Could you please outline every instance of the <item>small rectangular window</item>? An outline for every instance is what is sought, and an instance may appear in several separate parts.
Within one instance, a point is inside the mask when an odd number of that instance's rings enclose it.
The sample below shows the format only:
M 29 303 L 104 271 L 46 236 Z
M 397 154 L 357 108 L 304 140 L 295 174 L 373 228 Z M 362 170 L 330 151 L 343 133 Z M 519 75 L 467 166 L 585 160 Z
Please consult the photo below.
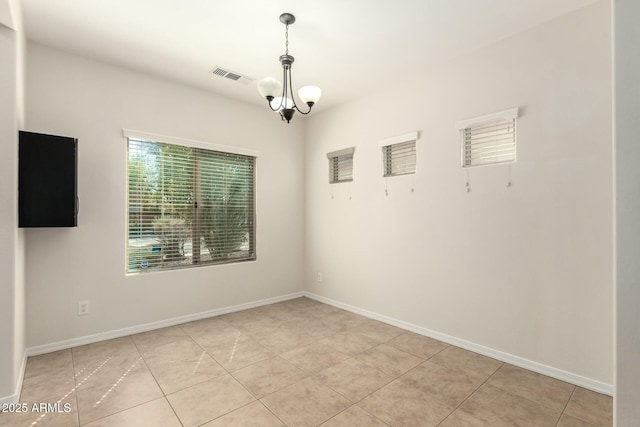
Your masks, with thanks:
M 462 167 L 468 167 L 514 162 L 516 158 L 516 121 L 519 110 L 516 108 L 461 122 L 458 126 L 461 132 L 462 144 Z
M 326 154 L 329 161 L 329 183 L 335 183 L 348 182 L 353 181 L 353 158 L 355 147 L 345 149 Z
M 383 159 L 383 176 L 386 177 L 407 174 L 414 174 L 416 171 L 416 150 L 417 132 L 411 133 L 392 138 L 385 139 L 379 143 L 382 147 Z

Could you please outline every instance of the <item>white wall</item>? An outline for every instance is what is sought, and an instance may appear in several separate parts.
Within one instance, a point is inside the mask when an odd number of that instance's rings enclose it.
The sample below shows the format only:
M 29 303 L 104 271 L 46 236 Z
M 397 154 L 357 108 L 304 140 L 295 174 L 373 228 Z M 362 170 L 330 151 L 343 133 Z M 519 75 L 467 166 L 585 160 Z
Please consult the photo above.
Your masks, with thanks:
M 402 70 L 385 82 L 389 90 L 311 117 L 306 128 L 306 284 L 312 293 L 503 352 L 608 385 L 612 384 L 612 256 L 611 50 L 609 2 L 603 1 L 433 70 L 424 70 L 424 80 L 412 86 L 402 81 Z M 459 120 L 517 106 L 522 109 L 518 124 L 518 162 L 512 165 L 470 169 L 471 193 L 465 193 L 466 172 L 460 167 L 459 136 L 454 124 Z M 419 130 L 417 175 L 382 179 L 380 139 Z M 326 152 L 355 145 L 354 182 L 329 185 Z M 323 272 L 323 283 L 316 283 L 317 272 Z M 513 185 L 507 189 L 509 168 Z
M 616 225 L 616 335 L 617 340 L 616 369 L 615 411 L 616 426 L 635 426 L 640 424 L 640 367 L 638 363 L 640 359 L 640 285 L 640 253 L 639 249 L 640 235 L 640 174 L 637 161 L 640 157 L 640 146 L 637 141 L 640 130 L 640 54 L 637 46 L 640 39 L 640 28 L 637 23 L 637 18 L 640 14 L 640 3 L 634 0 L 615 0 L 614 5 L 614 64 L 615 104 L 615 145 Z
M 79 187 L 80 211 L 77 228 L 47 229 L 28 229 L 26 235 L 27 301 L 27 342 L 30 347 L 282 295 L 302 290 L 304 197 L 302 122 L 298 121 L 287 126 L 269 111 L 143 74 L 93 61 L 34 44 L 29 44 L 27 82 L 27 130 L 77 137 L 79 141 Z M 257 261 L 149 274 L 125 275 L 126 219 L 126 139 L 122 137 L 122 128 L 258 150 L 257 171 Z M 78 300 L 90 300 L 90 315 L 78 317 L 76 313 Z
M 3 12 L 0 22 L 0 87 L 0 145 L 3 154 L 0 158 L 0 344 L 0 402 L 17 400 L 21 382 L 22 370 L 25 354 L 25 304 L 24 257 L 23 234 L 17 227 L 17 168 L 18 130 L 23 123 L 24 113 L 24 92 L 23 88 L 24 60 L 24 37 L 19 5 L 17 1 L 9 0 L 0 0 L 0 8 Z

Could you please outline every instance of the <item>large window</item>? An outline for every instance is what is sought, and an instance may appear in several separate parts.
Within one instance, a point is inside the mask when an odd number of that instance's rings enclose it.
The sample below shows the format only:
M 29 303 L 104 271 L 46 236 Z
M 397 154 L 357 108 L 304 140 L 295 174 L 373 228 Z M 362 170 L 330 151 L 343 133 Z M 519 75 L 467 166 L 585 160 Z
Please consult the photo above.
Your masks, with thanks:
M 128 227 L 127 272 L 169 269 L 219 263 L 225 263 L 255 259 L 254 156 L 243 155 L 150 141 L 128 137 Z

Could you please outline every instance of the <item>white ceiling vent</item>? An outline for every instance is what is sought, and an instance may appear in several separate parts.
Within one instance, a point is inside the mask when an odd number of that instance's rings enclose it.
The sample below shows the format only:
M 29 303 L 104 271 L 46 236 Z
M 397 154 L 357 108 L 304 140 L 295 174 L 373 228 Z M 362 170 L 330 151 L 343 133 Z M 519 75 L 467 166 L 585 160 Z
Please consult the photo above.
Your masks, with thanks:
M 254 80 L 254 79 L 232 71 L 226 69 L 218 66 L 215 66 L 211 71 L 212 74 L 245 84 L 248 84 Z

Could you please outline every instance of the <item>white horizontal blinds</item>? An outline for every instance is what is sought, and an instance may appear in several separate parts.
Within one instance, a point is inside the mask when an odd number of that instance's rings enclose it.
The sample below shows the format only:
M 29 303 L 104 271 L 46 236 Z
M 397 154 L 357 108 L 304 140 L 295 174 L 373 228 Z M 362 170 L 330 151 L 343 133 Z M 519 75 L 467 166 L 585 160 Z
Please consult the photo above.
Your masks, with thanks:
M 354 148 L 350 148 L 326 154 L 329 160 L 329 178 L 330 183 L 348 182 L 353 180 L 353 162 Z
M 416 140 L 381 147 L 383 151 L 384 177 L 416 173 Z
M 129 138 L 128 143 L 128 271 L 135 271 L 179 268 L 192 265 L 254 258 L 254 157 Z
M 218 262 L 231 259 L 250 259 L 255 256 L 254 241 L 254 158 L 242 155 L 202 150 L 198 150 L 200 159 L 199 178 L 199 201 L 198 205 L 199 227 L 197 235 L 201 236 L 202 243 L 201 262 Z
M 193 153 L 189 148 L 129 139 L 128 156 L 128 271 L 151 269 L 186 263 L 185 248 L 188 230 L 191 224 L 189 216 L 194 202 L 193 173 Z
M 516 131 L 517 109 L 512 109 L 486 116 L 473 120 L 466 121 L 460 128 L 462 135 L 462 155 L 463 167 L 467 167 L 512 162 L 516 160 Z

